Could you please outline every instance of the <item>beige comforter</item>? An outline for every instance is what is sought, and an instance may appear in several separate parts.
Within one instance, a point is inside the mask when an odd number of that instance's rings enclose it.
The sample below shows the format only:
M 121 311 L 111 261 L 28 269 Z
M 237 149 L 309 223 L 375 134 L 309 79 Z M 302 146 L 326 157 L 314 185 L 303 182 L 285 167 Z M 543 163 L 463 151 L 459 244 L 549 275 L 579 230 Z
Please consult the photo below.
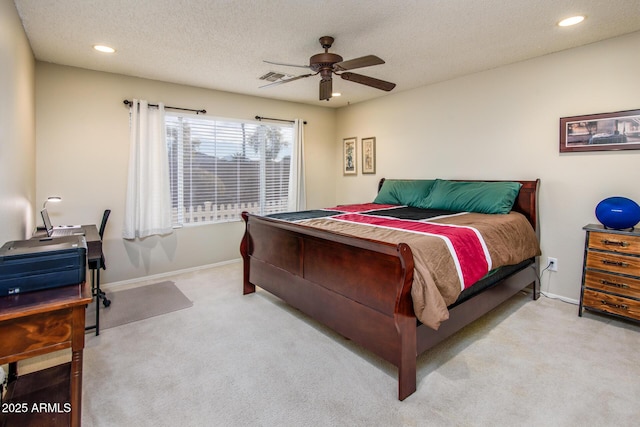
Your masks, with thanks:
M 447 307 L 457 299 L 462 289 L 453 258 L 443 239 L 434 236 L 340 221 L 328 218 L 299 221 L 298 223 L 349 235 L 396 244 L 405 242 L 411 248 L 414 260 L 414 279 L 411 292 L 416 316 L 421 322 L 434 329 L 438 329 L 440 323 L 448 319 L 449 315 Z M 539 244 L 533 228 L 524 216 L 515 212 L 504 215 L 496 215 L 468 213 L 429 221 L 473 227 L 479 232 L 485 243 L 491 259 L 491 268 L 515 264 L 540 254 Z

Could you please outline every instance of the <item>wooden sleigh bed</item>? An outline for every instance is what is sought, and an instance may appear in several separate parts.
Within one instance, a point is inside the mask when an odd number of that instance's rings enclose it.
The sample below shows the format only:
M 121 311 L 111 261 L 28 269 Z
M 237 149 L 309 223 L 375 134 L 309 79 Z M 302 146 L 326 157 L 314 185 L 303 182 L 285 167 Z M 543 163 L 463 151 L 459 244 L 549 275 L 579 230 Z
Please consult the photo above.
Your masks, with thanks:
M 372 352 L 398 368 L 399 399 L 403 400 L 416 390 L 416 360 L 419 355 L 474 321 L 528 286 L 533 288 L 533 300 L 539 297 L 539 271 L 538 256 L 501 270 L 486 280 L 481 290 L 473 292 L 475 285 L 465 291 L 448 309 L 449 318 L 435 330 L 419 321 L 414 312 L 411 290 L 414 274 L 414 260 L 411 247 L 404 243 L 392 244 L 370 239 L 355 237 L 285 221 L 246 213 L 242 215 L 247 227 L 240 248 L 244 264 L 243 294 L 254 293 L 257 286 L 273 294 L 294 307 Z M 511 210 L 524 214 L 539 239 L 537 200 L 539 180 L 531 181 L 515 181 L 522 184 Z

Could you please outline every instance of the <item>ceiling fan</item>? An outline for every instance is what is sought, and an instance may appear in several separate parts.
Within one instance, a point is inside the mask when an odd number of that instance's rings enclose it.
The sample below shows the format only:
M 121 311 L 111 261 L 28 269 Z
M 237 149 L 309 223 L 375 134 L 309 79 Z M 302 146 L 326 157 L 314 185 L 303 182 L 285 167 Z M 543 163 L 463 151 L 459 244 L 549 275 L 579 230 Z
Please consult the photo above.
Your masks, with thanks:
M 369 55 L 345 61 L 340 55 L 328 52 L 334 42 L 334 38 L 329 36 L 324 36 L 319 39 L 321 46 L 326 50 L 322 53 L 311 56 L 309 60 L 309 65 L 298 65 L 274 62 L 265 60 L 264 62 L 276 65 L 296 67 L 310 69 L 312 73 L 300 75 L 287 79 L 277 81 L 273 83 L 261 86 L 261 88 L 273 86 L 291 82 L 300 79 L 320 74 L 321 78 L 319 89 L 319 99 L 328 101 L 332 96 L 332 74 L 339 75 L 342 79 L 358 83 L 386 91 L 392 90 L 396 85 L 393 83 L 367 76 L 350 72 L 348 70 L 382 64 L 386 63 L 380 58 L 373 55 Z

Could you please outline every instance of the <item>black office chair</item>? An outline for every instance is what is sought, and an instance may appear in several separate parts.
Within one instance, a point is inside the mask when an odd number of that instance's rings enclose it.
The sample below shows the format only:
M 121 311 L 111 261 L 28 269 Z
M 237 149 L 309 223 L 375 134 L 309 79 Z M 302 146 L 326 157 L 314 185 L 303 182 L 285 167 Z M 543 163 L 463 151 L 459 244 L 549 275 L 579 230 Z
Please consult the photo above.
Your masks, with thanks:
M 104 307 L 110 307 L 111 302 L 100 288 L 100 269 L 106 269 L 105 256 L 103 251 L 100 262 L 96 261 L 88 261 L 88 267 L 92 273 L 92 292 L 93 296 L 97 297 L 96 304 L 96 312 L 99 308 L 98 306 L 101 299 Z M 111 212 L 110 208 L 104 211 L 99 231 L 100 240 L 102 241 L 108 218 Z

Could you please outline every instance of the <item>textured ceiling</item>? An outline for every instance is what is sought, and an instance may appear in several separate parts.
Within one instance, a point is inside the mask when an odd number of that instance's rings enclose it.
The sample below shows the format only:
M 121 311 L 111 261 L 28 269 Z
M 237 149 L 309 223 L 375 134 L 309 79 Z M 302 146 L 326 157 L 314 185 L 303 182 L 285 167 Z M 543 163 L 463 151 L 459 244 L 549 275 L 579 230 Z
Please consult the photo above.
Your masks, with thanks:
M 371 54 L 381 57 L 387 64 L 358 69 L 357 73 L 397 83 L 394 93 L 485 70 L 640 30 L 640 0 L 268 0 L 14 0 L 37 60 L 244 94 L 331 107 L 338 107 L 382 96 L 389 93 L 334 77 L 334 89 L 344 95 L 327 101 L 318 101 L 319 75 L 268 88 L 258 88 L 266 83 L 258 78 L 270 71 L 294 75 L 309 73 L 306 69 L 265 64 L 263 60 L 306 65 L 310 56 L 322 52 L 318 38 L 327 34 L 337 39 L 330 51 L 341 55 L 345 60 Z M 575 14 L 587 15 L 585 22 L 575 27 L 563 28 L 556 26 L 556 21 Z M 93 44 L 106 44 L 118 49 L 114 55 L 101 54 L 92 50 Z

